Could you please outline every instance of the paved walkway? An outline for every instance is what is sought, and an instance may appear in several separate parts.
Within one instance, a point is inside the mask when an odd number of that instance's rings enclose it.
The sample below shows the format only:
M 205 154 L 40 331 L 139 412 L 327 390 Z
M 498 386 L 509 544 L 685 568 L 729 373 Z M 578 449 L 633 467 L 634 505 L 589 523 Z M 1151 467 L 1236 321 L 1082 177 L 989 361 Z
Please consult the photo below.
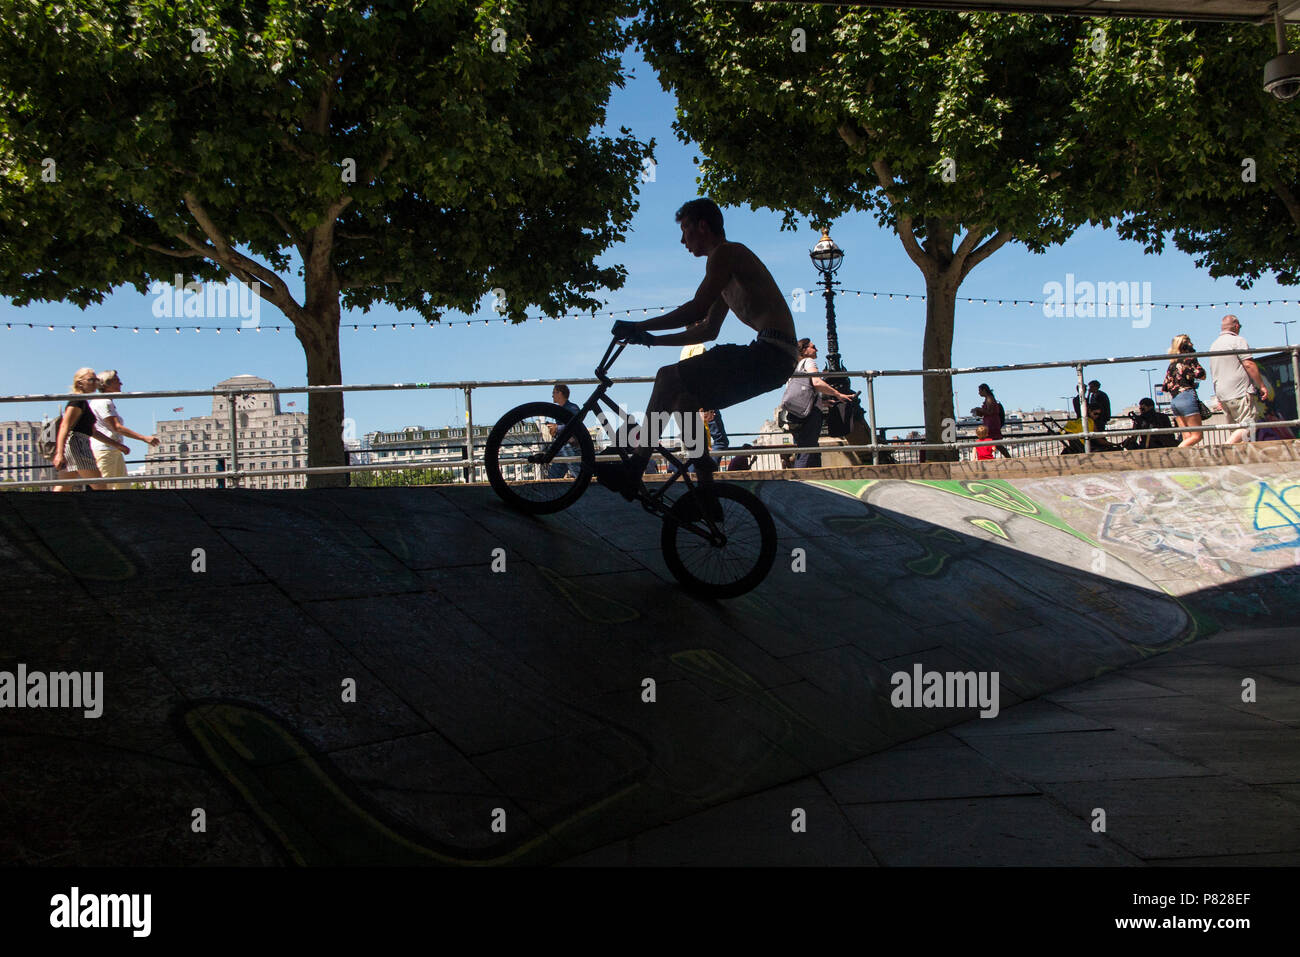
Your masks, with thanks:
M 82 864 L 845 863 L 991 863 L 1294 862 L 1297 843 L 1297 591 L 1289 514 L 1299 493 L 1289 463 L 1066 485 L 1049 476 L 1034 497 L 1007 481 L 757 482 L 777 522 L 780 560 L 760 590 L 728 603 L 699 603 L 684 595 L 662 562 L 657 519 L 596 488 L 564 514 L 535 519 L 508 512 L 485 487 L 0 495 L 0 670 L 103 672 L 103 716 L 89 719 L 75 708 L 0 708 L 0 863 Z M 891 675 L 914 667 L 1000 673 L 1000 715 L 971 721 L 975 710 L 892 708 Z M 1253 616 L 1253 631 L 1214 632 L 1242 616 Z M 1241 701 L 1243 678 L 1256 680 L 1256 703 Z M 1105 832 L 1090 829 L 1094 807 L 1105 811 Z M 192 828 L 195 808 L 204 809 L 207 830 Z M 1088 506 L 1067 522 L 1061 509 Z
M 1227 632 L 1015 707 L 995 721 L 978 719 L 726 804 L 572 859 L 574 865 L 1036 865 L 1045 866 L 1300 865 L 1300 633 L 1295 628 Z M 806 811 L 807 831 L 795 834 L 791 824 L 796 807 Z M 1243 680 L 1255 681 L 1255 702 L 1242 702 Z M 1092 829 L 1098 808 L 1105 813 L 1104 831 Z

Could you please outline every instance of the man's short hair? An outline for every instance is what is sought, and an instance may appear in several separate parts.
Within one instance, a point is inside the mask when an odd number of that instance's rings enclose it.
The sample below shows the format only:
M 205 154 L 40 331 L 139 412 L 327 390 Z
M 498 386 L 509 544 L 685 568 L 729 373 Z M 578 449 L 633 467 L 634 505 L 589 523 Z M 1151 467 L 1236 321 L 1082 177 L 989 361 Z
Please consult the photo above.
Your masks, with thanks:
M 682 205 L 675 214 L 675 221 L 689 225 L 701 222 L 705 223 L 718 237 L 725 237 L 722 211 L 712 200 L 705 198 L 699 198 L 688 202 Z
M 100 386 L 100 390 L 102 391 L 105 384 L 119 376 L 117 370 L 110 369 L 97 374 Z
M 1088 382 L 1088 386 L 1090 389 L 1093 388 L 1100 390 L 1102 384 L 1097 380 L 1092 380 Z
M 1138 404 L 1139 408 L 1148 408 L 1155 409 L 1155 404 L 1153 400 L 1149 398 L 1141 398 Z
M 558 383 L 553 386 L 553 391 L 558 391 L 563 395 L 566 400 L 568 400 L 570 396 L 570 389 L 566 384 Z

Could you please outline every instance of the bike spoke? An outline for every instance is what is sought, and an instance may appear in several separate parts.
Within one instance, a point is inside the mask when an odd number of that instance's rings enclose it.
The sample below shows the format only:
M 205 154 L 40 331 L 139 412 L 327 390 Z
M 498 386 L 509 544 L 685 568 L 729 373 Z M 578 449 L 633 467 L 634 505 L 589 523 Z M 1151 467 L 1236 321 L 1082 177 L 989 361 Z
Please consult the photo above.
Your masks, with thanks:
M 488 476 L 493 487 L 508 504 L 523 511 L 538 514 L 556 511 L 569 505 L 582 493 L 591 477 L 591 441 L 580 423 L 571 443 L 560 449 L 550 462 L 541 461 L 552 451 L 553 433 L 557 434 L 572 417 L 564 410 L 548 403 L 530 403 L 512 410 L 498 422 L 489 439 L 485 454 Z

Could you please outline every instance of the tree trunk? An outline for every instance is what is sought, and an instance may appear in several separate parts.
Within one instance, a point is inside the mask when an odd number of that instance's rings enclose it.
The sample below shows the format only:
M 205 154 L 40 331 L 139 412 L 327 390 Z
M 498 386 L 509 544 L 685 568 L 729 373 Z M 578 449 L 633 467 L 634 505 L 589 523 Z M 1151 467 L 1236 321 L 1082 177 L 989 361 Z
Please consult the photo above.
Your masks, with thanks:
M 926 369 L 951 367 L 956 295 L 958 280 L 955 268 L 926 275 L 927 304 L 922 363 Z M 955 431 L 955 419 L 951 375 L 924 377 L 923 394 L 927 443 L 951 441 Z M 927 461 L 956 461 L 959 457 L 955 450 L 933 450 L 927 454 Z
M 303 347 L 307 363 L 308 385 L 338 385 L 342 383 L 339 336 L 340 308 L 336 293 L 332 300 L 321 300 L 314 311 L 305 311 L 295 325 L 295 332 Z M 343 436 L 344 397 L 341 392 L 327 393 L 310 393 L 308 405 L 308 467 L 339 466 L 347 464 Z M 307 488 L 346 487 L 350 482 L 346 473 L 307 476 Z

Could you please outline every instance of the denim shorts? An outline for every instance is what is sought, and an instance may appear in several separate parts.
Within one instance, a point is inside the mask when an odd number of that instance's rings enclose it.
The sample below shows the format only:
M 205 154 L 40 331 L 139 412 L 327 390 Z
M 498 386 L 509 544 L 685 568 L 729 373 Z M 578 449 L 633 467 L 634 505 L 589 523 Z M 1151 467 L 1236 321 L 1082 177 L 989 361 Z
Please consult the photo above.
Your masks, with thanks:
M 782 387 L 793 373 L 797 360 L 782 348 L 759 339 L 747 345 L 720 345 L 678 363 L 677 368 L 688 393 L 699 403 L 700 408 L 720 410 Z
M 1196 389 L 1186 389 L 1177 393 L 1171 401 L 1171 407 L 1174 414 L 1184 418 L 1200 414 L 1200 405 Z

